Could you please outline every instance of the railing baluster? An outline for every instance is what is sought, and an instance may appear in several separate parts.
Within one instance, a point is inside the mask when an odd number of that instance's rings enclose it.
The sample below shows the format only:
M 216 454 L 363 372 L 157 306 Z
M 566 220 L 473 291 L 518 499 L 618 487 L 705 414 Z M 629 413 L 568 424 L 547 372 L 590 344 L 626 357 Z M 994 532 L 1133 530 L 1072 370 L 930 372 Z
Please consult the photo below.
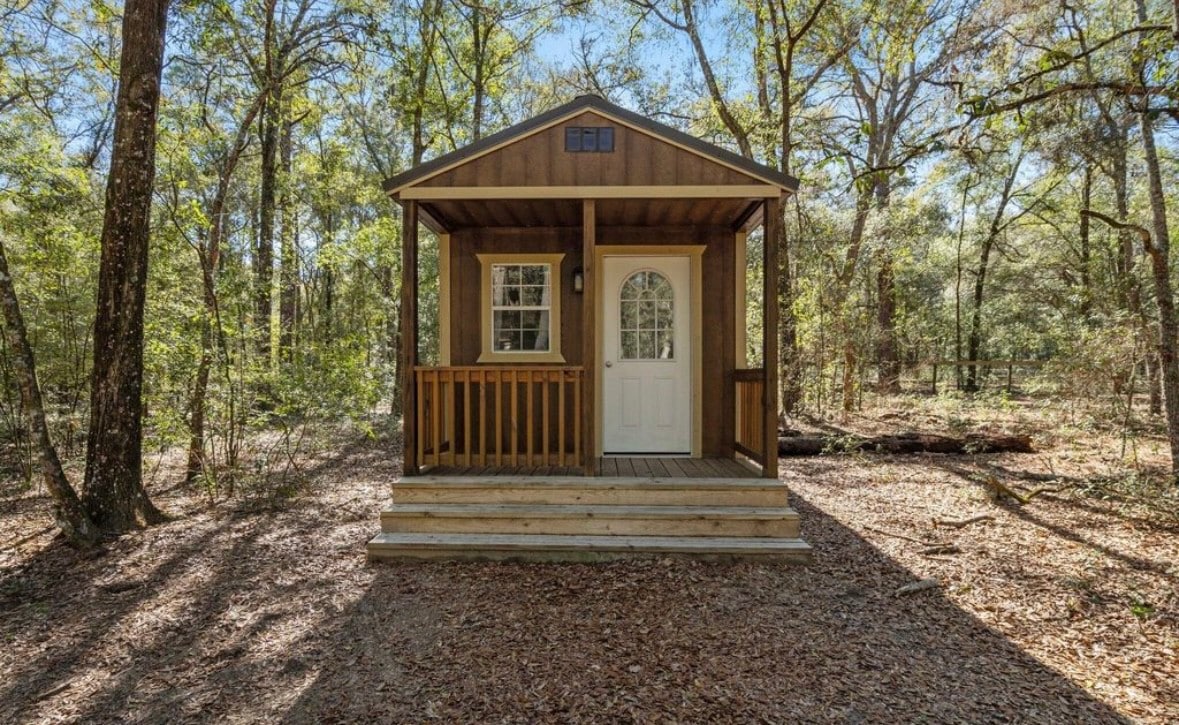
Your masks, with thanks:
M 518 395 L 517 374 L 515 370 L 510 371 L 511 387 L 510 391 L 511 395 L 511 411 L 510 422 L 511 426 L 510 435 L 510 447 L 511 465 L 516 468 L 519 464 L 518 425 Z
M 478 436 L 479 444 L 478 457 L 475 464 L 484 468 L 487 464 L 487 422 L 486 370 L 478 370 L 479 388 L 479 412 L 477 416 L 478 426 Z
M 504 415 L 503 402 L 503 373 L 499 370 L 495 370 L 493 374 L 495 382 L 495 455 L 496 466 L 503 466 L 503 419 Z
M 444 374 L 446 395 L 445 399 L 446 411 L 445 419 L 447 462 L 450 466 L 456 465 L 456 422 L 457 417 L 456 412 L 457 394 L 456 385 L 457 377 L 454 370 L 446 370 Z
M 462 375 L 463 382 L 464 432 L 463 446 L 464 452 L 464 465 L 470 467 L 472 461 L 471 454 L 472 445 L 471 432 L 471 388 L 470 384 L 471 370 L 463 370 Z
M 557 378 L 558 400 L 558 447 L 557 462 L 558 466 L 563 467 L 566 465 L 565 440 L 565 424 L 566 408 L 565 397 L 566 383 L 564 370 L 556 373 Z
M 424 411 L 425 407 L 426 388 L 423 378 L 423 373 L 419 370 L 413 370 L 409 373 L 413 376 L 413 381 L 417 388 L 416 403 L 416 411 L 405 411 L 403 415 L 407 417 L 415 414 L 415 429 L 417 433 L 417 459 L 419 467 L 427 464 L 425 457 L 427 428 Z
M 441 380 L 439 371 L 435 369 L 432 373 L 431 417 L 432 440 L 434 455 L 434 461 L 436 465 L 441 465 L 442 461 L 441 454 L 442 437 L 441 428 L 441 406 L 443 395 L 441 389 Z
M 574 371 L 573 376 L 575 382 L 574 387 L 573 436 L 573 464 L 577 466 L 584 466 L 583 453 L 580 446 L 581 442 L 581 421 L 582 413 L 581 406 L 582 388 L 581 371 Z
M 541 397 L 542 409 L 542 428 L 541 432 L 542 448 L 542 466 L 550 466 L 550 459 L 549 408 L 549 400 L 550 374 L 548 370 L 541 372 L 542 386 L 542 393 Z
M 526 432 L 527 454 L 526 460 L 529 467 L 534 466 L 534 450 L 533 446 L 534 438 L 534 419 L 533 396 L 533 375 L 531 370 L 524 370 L 526 390 L 526 403 L 527 407 L 526 416 Z

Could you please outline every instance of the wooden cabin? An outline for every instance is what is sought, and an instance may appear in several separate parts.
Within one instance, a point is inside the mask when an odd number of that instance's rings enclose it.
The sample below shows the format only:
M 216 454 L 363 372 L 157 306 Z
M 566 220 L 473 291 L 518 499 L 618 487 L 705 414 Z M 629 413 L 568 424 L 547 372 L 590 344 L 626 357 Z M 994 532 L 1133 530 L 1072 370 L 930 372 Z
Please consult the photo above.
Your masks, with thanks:
M 392 505 L 382 512 L 382 533 L 367 546 L 372 558 L 486 558 L 593 559 L 640 553 L 805 559 L 809 553 L 777 472 L 776 368 L 749 368 L 746 358 L 746 238 L 759 225 L 773 239 L 782 200 L 799 186 L 794 178 L 593 96 L 585 96 L 386 180 L 384 190 L 403 207 L 403 368 L 410 373 L 404 389 L 404 476 L 394 485 Z M 420 365 L 418 340 L 419 232 L 423 225 L 439 239 L 439 366 Z M 762 309 L 764 360 L 777 360 L 777 305 Z M 776 299 L 776 247 L 764 244 L 764 300 Z

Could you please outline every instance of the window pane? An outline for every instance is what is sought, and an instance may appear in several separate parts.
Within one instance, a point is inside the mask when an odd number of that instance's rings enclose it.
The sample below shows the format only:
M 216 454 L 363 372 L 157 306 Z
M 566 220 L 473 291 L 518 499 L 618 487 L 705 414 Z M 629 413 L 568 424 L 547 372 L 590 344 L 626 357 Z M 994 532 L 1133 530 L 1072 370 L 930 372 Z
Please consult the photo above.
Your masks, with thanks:
M 623 359 L 633 360 L 638 358 L 638 346 L 637 339 L 638 333 L 631 331 L 623 331 L 621 337 L 621 355 Z
M 644 332 L 639 332 L 639 358 L 647 360 L 656 359 L 656 345 L 655 332 Z
M 661 330 L 656 333 L 657 337 L 658 357 L 662 359 L 671 359 L 674 357 L 673 342 L 673 331 L 669 329 L 665 330 Z
M 516 285 L 520 284 L 521 269 L 519 265 L 504 265 L 505 271 L 505 282 L 512 285 Z
M 637 329 L 638 321 L 638 302 L 624 301 L 621 304 L 621 329 L 626 330 L 633 330 Z
M 549 272 L 548 265 L 526 265 L 521 268 L 522 284 L 533 285 L 547 285 L 549 282 Z
M 546 352 L 550 351 L 550 324 L 549 326 L 550 313 L 546 311 L 537 313 L 538 317 L 536 331 L 530 349 L 537 351 L 541 351 Z
M 520 326 L 522 329 L 537 330 L 540 326 L 540 317 L 543 313 L 539 311 L 528 310 L 518 313 L 520 316 Z
M 656 326 L 656 303 L 646 300 L 636 303 L 638 307 L 638 329 L 643 330 L 653 330 Z
M 598 129 L 597 148 L 598 152 L 612 152 L 614 149 L 614 129 L 609 127 L 603 127 Z
M 547 306 L 548 302 L 546 292 L 547 288 L 542 286 L 527 286 L 522 288 L 521 299 L 521 304 L 525 306 Z

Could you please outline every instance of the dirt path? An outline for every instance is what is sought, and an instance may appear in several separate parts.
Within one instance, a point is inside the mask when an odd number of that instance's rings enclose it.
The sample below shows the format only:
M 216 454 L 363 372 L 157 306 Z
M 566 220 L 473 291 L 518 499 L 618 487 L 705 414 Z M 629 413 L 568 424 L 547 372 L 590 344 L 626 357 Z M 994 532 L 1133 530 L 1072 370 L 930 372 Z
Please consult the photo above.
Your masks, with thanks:
M 1043 497 L 1024 509 L 991 506 L 979 485 L 963 477 L 976 462 L 953 458 L 833 458 L 783 462 L 817 560 L 808 568 L 670 560 L 591 565 L 458 564 L 366 565 L 362 551 L 398 467 L 386 444 L 353 444 L 313 469 L 311 492 L 278 512 L 210 511 L 178 491 L 159 497 L 162 506 L 183 516 L 174 522 L 116 542 L 103 557 L 85 559 L 46 540 L 43 500 L 0 500 L 0 721 L 423 721 L 599 721 L 605 718 L 642 721 L 975 722 L 1179 721 L 1179 533 L 1144 520 L 1114 516 L 1109 505 L 1089 498 Z M 995 520 L 948 532 L 931 530 L 934 516 L 963 517 L 984 510 Z M 931 558 L 900 537 L 950 539 L 963 553 Z M 896 588 L 928 576 L 940 579 L 941 588 L 896 598 Z M 990 464 L 1024 465 L 990 457 Z

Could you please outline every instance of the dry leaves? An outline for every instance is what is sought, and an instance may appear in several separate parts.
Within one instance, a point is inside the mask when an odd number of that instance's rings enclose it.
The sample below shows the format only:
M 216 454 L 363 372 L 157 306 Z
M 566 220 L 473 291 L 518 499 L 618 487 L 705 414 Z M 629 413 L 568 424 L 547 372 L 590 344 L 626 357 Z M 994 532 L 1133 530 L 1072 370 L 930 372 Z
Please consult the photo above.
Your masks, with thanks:
M 703 563 L 670 559 L 589 565 L 487 564 L 367 565 L 362 554 L 397 467 L 387 444 L 342 444 L 335 459 L 309 463 L 314 491 L 280 511 L 207 510 L 180 491 L 160 496 L 160 503 L 183 519 L 115 542 L 104 556 L 86 559 L 46 541 L 42 499 L 0 503 L 0 543 L 25 541 L 0 553 L 0 721 L 479 721 L 534 722 L 645 721 L 886 722 L 890 721 L 1165 722 L 1179 720 L 1179 623 L 1176 587 L 1179 535 L 1142 518 L 1123 518 L 1101 501 L 1046 495 L 1023 507 L 989 505 L 979 485 L 943 466 L 974 465 L 957 458 L 830 458 L 784 463 L 816 560 L 811 567 Z M 919 544 L 872 531 L 890 531 L 919 542 L 950 537 L 961 553 L 941 558 L 922 556 Z M 958 520 L 981 510 L 994 518 L 986 524 L 936 531 L 932 519 Z M 928 578 L 942 586 L 901 598 L 893 592 Z M 1019 467 L 1020 458 L 987 460 Z

